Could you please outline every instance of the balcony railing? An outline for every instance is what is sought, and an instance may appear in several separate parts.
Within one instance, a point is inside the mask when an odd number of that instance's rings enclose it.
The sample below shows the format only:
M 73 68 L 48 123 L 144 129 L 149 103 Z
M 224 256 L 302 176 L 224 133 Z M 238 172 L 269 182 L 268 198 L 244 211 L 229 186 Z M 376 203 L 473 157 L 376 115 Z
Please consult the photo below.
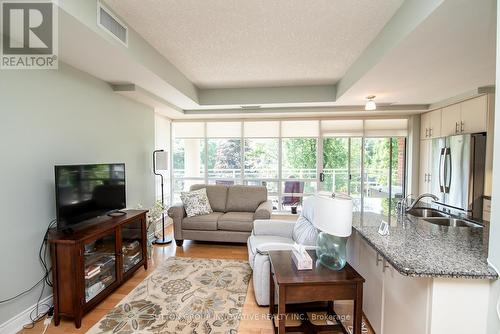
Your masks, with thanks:
M 267 168 L 252 170 L 247 169 L 243 170 L 243 180 L 259 180 L 275 182 L 291 180 L 310 181 L 316 181 L 318 177 L 317 169 L 286 168 L 282 169 L 282 180 L 278 179 L 278 173 L 277 169 Z M 363 178 L 366 190 L 378 187 L 388 187 L 388 169 L 366 169 Z M 207 171 L 208 179 L 231 180 L 241 180 L 242 176 L 242 169 L 234 169 L 212 168 Z M 345 183 L 349 181 L 349 170 L 345 168 L 330 169 L 322 169 L 326 177 L 326 182 L 336 186 L 339 183 Z M 205 179 L 204 169 L 200 169 L 199 173 L 194 173 L 180 169 L 174 169 L 174 179 Z M 359 191 L 361 180 L 360 174 L 356 173 L 352 173 L 354 177 L 350 180 L 351 188 L 355 188 Z

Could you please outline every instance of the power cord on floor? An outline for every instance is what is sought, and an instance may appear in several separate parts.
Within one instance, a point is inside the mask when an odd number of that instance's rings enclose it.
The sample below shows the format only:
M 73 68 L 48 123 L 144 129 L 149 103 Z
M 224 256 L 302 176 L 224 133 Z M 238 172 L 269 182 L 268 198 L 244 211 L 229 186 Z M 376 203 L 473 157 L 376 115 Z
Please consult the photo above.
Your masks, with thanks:
M 42 285 L 41 291 L 38 297 L 36 305 L 34 306 L 29 315 L 31 322 L 23 327 L 26 328 L 33 328 L 36 323 L 40 321 L 51 312 L 53 313 L 53 306 L 46 303 L 41 303 L 46 286 L 52 287 L 52 282 L 50 278 L 51 268 L 47 262 L 48 236 L 50 229 L 55 226 L 57 220 L 52 220 L 47 227 L 38 252 L 38 256 L 40 264 L 44 272 L 44 274 L 41 279 L 37 281 L 34 285 L 12 297 L 0 301 L 0 304 L 4 304 L 12 301 L 22 296 L 27 294 L 35 289 L 40 285 Z M 46 308 L 43 312 L 40 311 L 41 308 Z
M 54 317 L 50 316 L 50 317 L 48 316 L 44 321 L 45 328 L 44 329 L 42 333 L 43 334 L 45 334 L 52 321 L 52 318 Z

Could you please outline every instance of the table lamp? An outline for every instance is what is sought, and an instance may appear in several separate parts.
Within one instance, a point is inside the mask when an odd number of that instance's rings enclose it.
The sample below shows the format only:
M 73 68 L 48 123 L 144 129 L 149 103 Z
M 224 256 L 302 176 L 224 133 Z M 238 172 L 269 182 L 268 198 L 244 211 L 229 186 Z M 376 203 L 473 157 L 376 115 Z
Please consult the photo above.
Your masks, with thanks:
M 330 269 L 338 271 L 342 269 L 346 264 L 346 245 L 348 237 L 351 235 L 352 227 L 352 209 L 353 207 L 352 198 L 344 194 L 332 193 L 318 193 L 315 197 L 313 225 L 320 231 L 317 238 L 316 254 L 320 263 Z

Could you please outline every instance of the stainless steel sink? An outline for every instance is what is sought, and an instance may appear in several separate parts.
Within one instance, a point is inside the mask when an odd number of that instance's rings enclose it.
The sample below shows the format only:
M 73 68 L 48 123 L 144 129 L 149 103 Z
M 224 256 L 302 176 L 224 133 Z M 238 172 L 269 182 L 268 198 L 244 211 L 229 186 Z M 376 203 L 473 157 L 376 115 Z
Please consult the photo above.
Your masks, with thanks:
M 440 218 L 428 218 L 424 219 L 424 221 L 437 225 L 453 227 L 461 227 L 478 228 L 483 227 L 479 224 L 474 223 L 466 220 L 455 218 L 446 218 L 442 217 Z
M 416 217 L 420 217 L 424 218 L 431 217 L 448 217 L 448 215 L 437 210 L 426 208 L 414 208 L 410 210 L 407 213 Z

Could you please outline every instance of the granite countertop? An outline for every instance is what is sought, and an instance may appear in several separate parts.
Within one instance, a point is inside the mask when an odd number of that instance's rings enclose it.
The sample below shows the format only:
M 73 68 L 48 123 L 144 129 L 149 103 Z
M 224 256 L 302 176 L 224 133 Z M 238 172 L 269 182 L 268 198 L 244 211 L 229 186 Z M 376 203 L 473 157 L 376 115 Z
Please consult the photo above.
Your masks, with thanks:
M 387 221 L 386 217 L 372 213 L 353 213 L 353 227 L 368 244 L 372 247 L 400 273 L 407 276 L 420 277 L 468 278 L 475 279 L 498 279 L 498 274 L 487 262 L 488 232 L 488 226 L 481 228 L 455 227 L 440 226 L 427 222 L 422 219 L 408 215 L 399 220 L 395 218 L 390 220 L 389 236 L 383 236 L 378 233 L 378 228 L 382 220 Z

